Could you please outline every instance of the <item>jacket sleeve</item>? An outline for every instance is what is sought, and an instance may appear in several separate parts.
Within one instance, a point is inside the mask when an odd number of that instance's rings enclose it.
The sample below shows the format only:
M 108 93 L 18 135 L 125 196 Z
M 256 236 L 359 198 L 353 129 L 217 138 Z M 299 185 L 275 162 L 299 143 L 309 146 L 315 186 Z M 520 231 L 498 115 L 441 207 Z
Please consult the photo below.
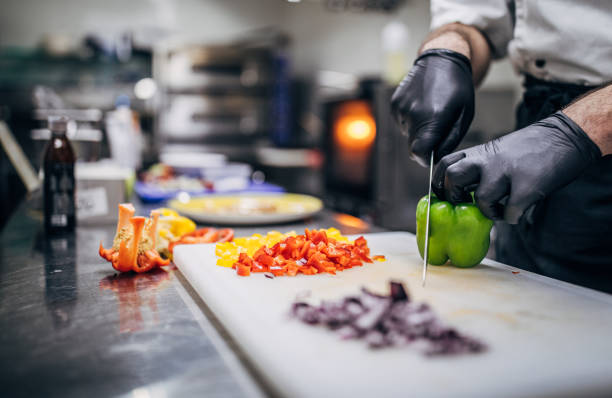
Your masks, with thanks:
M 446 24 L 457 22 L 465 25 L 469 25 L 474 27 L 481 31 L 488 41 L 491 47 L 493 59 L 503 58 L 506 54 L 508 45 L 513 36 L 513 13 L 509 4 L 504 0 L 431 0 L 431 29 L 434 30 Z

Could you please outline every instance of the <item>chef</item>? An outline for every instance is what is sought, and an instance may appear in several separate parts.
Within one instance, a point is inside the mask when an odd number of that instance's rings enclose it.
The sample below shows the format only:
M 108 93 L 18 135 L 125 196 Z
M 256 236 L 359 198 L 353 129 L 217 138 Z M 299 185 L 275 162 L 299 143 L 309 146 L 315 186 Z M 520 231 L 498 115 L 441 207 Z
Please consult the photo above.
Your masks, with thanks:
M 437 165 L 431 187 L 437 195 L 454 203 L 469 200 L 469 192 L 474 192 L 477 205 L 486 216 L 496 220 L 496 256 L 499 261 L 552 277 L 606 291 L 612 292 L 612 48 L 612 3 L 595 0 L 571 1 L 431 0 L 432 31 L 423 43 L 413 67 L 395 91 L 391 100 L 394 115 L 409 141 L 412 157 L 423 165 L 428 165 L 432 151 Z M 474 115 L 474 89 L 486 75 L 490 62 L 507 56 L 524 79 L 524 94 L 516 113 L 516 131 L 490 142 L 452 153 L 466 133 Z

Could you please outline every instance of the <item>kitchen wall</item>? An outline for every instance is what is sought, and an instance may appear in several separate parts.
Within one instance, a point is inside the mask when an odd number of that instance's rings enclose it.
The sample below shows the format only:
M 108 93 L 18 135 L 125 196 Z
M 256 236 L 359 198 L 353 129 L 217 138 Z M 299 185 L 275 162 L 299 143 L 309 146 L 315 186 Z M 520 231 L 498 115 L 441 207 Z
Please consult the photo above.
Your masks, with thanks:
M 293 34 L 295 51 L 294 68 L 306 72 L 317 68 L 357 74 L 378 74 L 383 68 L 383 55 L 381 47 L 381 31 L 386 24 L 393 21 L 399 21 L 407 25 L 411 36 L 406 48 L 407 66 L 411 65 L 422 41 L 429 32 L 429 1 L 407 0 L 406 5 L 393 14 L 378 13 L 332 12 L 326 11 L 319 2 L 308 2 L 296 4 L 288 4 L 284 7 L 285 13 L 285 29 Z M 485 86 L 514 86 L 517 80 L 508 61 L 494 64 Z
M 292 56 L 294 73 L 309 74 L 321 69 L 353 74 L 377 74 L 382 71 L 381 30 L 388 23 L 395 20 L 405 23 L 410 31 L 410 39 L 406 44 L 407 65 L 410 65 L 420 43 L 427 33 L 429 21 L 429 2 L 420 0 L 408 0 L 405 5 L 393 14 L 380 13 L 332 12 L 326 10 L 321 0 L 304 0 L 298 4 L 280 0 L 106 0 L 102 1 L 82 0 L 0 0 L 0 46 L 13 45 L 31 47 L 37 45 L 47 33 L 59 33 L 75 42 L 88 33 L 94 32 L 103 37 L 112 38 L 127 30 L 133 31 L 138 41 L 155 43 L 165 37 L 180 37 L 190 41 L 209 42 L 224 42 L 255 29 L 270 26 L 275 26 L 289 33 L 293 37 Z M 484 87 L 517 87 L 518 81 L 507 61 L 495 63 Z

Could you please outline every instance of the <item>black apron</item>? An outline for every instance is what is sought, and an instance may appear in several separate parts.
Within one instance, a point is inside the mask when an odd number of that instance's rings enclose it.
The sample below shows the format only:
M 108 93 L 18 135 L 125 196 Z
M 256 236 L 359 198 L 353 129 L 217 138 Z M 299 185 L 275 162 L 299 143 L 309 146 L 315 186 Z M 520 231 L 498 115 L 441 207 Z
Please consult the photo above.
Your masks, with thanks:
M 551 194 L 537 205 L 530 220 L 525 217 L 516 225 L 511 225 L 501 222 L 496 223 L 497 234 L 495 244 L 497 260 L 501 262 L 558 279 L 612 293 L 612 156 L 608 155 L 602 158 L 587 169 L 581 176 L 565 187 Z M 570 103 L 574 98 L 594 88 L 568 84 L 552 83 L 543 81 L 527 76 L 524 83 L 525 90 L 522 103 L 518 107 L 516 117 L 518 130 L 548 116 Z

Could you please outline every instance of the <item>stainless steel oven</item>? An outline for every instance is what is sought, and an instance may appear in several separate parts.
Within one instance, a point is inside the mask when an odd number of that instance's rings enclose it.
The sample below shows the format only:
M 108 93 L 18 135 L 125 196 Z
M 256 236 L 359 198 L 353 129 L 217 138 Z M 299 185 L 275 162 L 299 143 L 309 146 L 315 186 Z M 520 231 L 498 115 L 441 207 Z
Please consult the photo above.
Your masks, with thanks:
M 156 125 L 156 137 L 162 153 L 187 145 L 191 151 L 220 152 L 232 158 L 245 156 L 252 157 L 252 147 L 256 142 L 269 140 L 271 119 L 271 88 L 275 81 L 274 68 L 274 53 L 271 47 L 235 43 L 221 46 L 188 45 L 160 47 L 156 51 L 154 59 L 154 75 L 160 86 L 162 95 Z M 251 155 L 236 155 L 245 152 Z

